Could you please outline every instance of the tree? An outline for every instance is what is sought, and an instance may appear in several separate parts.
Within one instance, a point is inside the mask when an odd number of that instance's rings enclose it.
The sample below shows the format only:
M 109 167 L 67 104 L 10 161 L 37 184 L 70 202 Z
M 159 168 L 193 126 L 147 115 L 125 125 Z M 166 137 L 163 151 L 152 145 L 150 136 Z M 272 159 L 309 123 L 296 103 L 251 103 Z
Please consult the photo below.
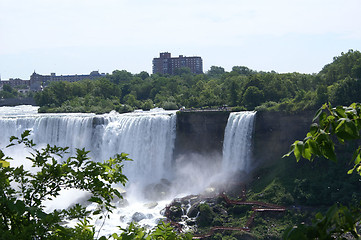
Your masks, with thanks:
M 264 95 L 262 91 L 256 87 L 255 86 L 251 86 L 247 88 L 243 96 L 243 104 L 249 109 L 254 109 L 255 107 L 260 105 L 264 100 Z
M 3 87 L 3 91 L 10 93 L 14 92 L 13 91 L 13 88 L 8 84 L 4 84 Z
M 177 68 L 174 70 L 174 74 L 180 76 L 189 74 L 193 74 L 191 73 L 191 69 L 188 67 L 180 67 L 182 68 Z
M 125 103 L 130 106 L 132 107 L 139 108 L 140 104 L 138 100 L 137 99 L 134 94 L 130 93 L 131 94 L 126 95 L 124 98 Z
M 136 74 L 136 76 L 141 78 L 143 80 L 147 79 L 148 77 L 149 79 L 149 75 L 150 76 L 148 72 L 144 71 L 143 71 L 138 74 Z
M 118 84 L 124 82 L 130 82 L 132 78 L 132 74 L 129 72 L 125 70 L 117 70 L 113 71 L 112 75 L 109 76 L 110 80 L 111 81 L 116 84 Z
M 207 70 L 207 75 L 212 76 L 210 77 L 215 77 L 221 75 L 225 73 L 225 69 L 223 67 L 217 66 L 211 66 L 210 70 L 208 72 Z
M 357 79 L 349 77 L 346 77 L 346 78 L 338 82 L 331 87 L 330 101 L 334 104 L 341 105 L 348 105 L 352 103 L 353 102 L 361 102 L 361 98 L 359 90 L 361 89 L 361 79 Z
M 255 72 L 247 67 L 243 66 L 236 66 L 232 67 L 232 72 L 235 72 L 241 75 L 250 75 L 255 73 Z
M 88 152 L 83 149 L 77 149 L 76 157 L 70 157 L 62 162 L 57 159 L 62 158 L 68 149 L 49 145 L 40 150 L 36 149 L 34 144 L 28 137 L 31 131 L 25 131 L 20 138 L 12 137 L 9 147 L 15 144 L 24 144 L 29 150 L 31 156 L 26 158 L 33 166 L 40 170 L 35 172 L 25 169 L 23 165 L 16 167 L 11 166 L 11 158 L 5 156 L 0 149 L 0 239 L 95 239 L 95 228 L 88 223 L 89 216 L 104 218 L 115 206 L 111 203 L 114 197 L 122 197 L 117 189 L 111 186 L 115 183 L 125 184 L 127 179 L 122 173 L 123 166 L 121 162 L 129 160 L 126 153 L 119 154 L 102 163 L 90 161 L 87 156 Z M 94 203 L 98 206 L 95 210 L 89 211 L 84 207 L 78 204 L 68 209 L 58 210 L 48 213 L 44 211 L 44 201 L 54 199 L 64 187 L 88 191 L 92 196 L 87 200 Z M 79 224 L 73 228 L 64 226 L 60 223 L 66 219 L 79 219 Z
M 332 84 L 336 82 L 349 76 L 357 78 L 359 78 L 361 61 L 361 52 L 357 51 L 350 50 L 346 53 L 341 52 L 341 56 L 334 57 L 333 62 L 324 66 L 324 68 L 320 71 L 319 75 L 323 78 L 326 83 L 331 84 Z
M 326 86 L 324 85 L 320 85 L 317 87 L 316 94 L 316 100 L 315 104 L 319 106 L 320 105 L 323 103 L 327 102 L 328 100 L 328 91 Z
M 291 146 L 291 150 L 286 156 L 293 154 L 298 162 L 302 158 L 312 161 L 317 157 L 323 157 L 332 161 L 337 162 L 338 160 L 335 149 L 336 142 L 343 144 L 347 141 L 357 140 L 361 138 L 360 134 L 361 128 L 361 103 L 354 103 L 347 107 L 338 106 L 333 108 L 328 104 L 324 104 L 317 112 L 313 120 L 310 130 L 307 134 L 306 138 L 302 141 L 297 140 Z M 361 206 L 353 206 L 349 207 L 336 205 L 329 209 L 325 215 L 317 213 L 312 225 L 308 226 L 303 224 L 288 229 L 284 234 L 284 239 L 329 239 L 340 238 L 344 239 L 344 234 L 348 233 L 357 239 L 361 237 L 356 230 L 356 225 L 361 219 Z M 355 149 L 351 159 L 353 166 L 348 172 L 349 175 L 356 171 L 361 176 L 361 145 Z
M 101 97 L 105 99 L 113 97 L 119 97 L 120 95 L 120 90 L 117 85 L 112 82 L 108 79 L 104 78 L 100 78 L 102 79 L 99 79 L 94 82 L 93 95 Z
M 0 98 L 13 98 L 17 96 L 18 94 L 17 90 L 13 89 L 9 84 L 5 84 L 3 85 L 3 89 L 4 90 L 0 91 Z

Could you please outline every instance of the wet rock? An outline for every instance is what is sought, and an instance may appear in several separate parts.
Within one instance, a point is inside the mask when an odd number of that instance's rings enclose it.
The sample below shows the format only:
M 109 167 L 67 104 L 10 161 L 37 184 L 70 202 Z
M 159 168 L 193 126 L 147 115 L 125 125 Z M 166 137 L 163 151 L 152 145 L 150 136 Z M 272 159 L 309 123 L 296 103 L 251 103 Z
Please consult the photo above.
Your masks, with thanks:
M 95 128 L 97 127 L 95 126 L 102 125 L 106 122 L 105 121 L 103 117 L 101 117 L 95 116 L 93 119 L 92 124 L 94 129 Z
M 153 200 L 155 201 L 163 199 L 169 194 L 170 188 L 170 183 L 163 179 L 160 183 L 154 184 L 150 184 L 145 187 L 144 191 L 144 195 L 146 199 Z
M 187 214 L 188 217 L 193 218 L 197 216 L 199 212 L 198 205 L 199 207 L 199 202 L 195 202 L 197 203 L 194 203 L 188 211 Z
M 137 213 L 134 213 L 132 217 L 132 221 L 137 222 L 141 221 L 142 220 L 147 218 L 145 214 L 139 212 L 135 212 Z
M 129 203 L 126 199 L 119 199 L 117 203 L 116 204 L 117 207 L 122 208 L 126 207 L 130 204 Z
M 157 202 L 150 202 L 152 203 L 147 203 L 143 205 L 149 209 L 152 209 L 156 207 L 158 204 Z
M 195 226 L 197 222 L 196 221 L 195 219 L 188 219 L 184 222 L 186 222 L 187 226 Z
M 189 203 L 192 205 L 196 204 L 194 203 L 199 203 L 200 199 L 201 198 L 197 195 L 194 195 L 189 198 Z
M 203 227 L 210 226 L 212 222 L 214 217 L 216 216 L 212 209 L 208 204 L 204 203 L 199 205 L 199 210 L 200 212 L 198 217 L 197 218 L 197 225 L 201 227 Z
M 158 224 L 162 222 L 166 221 L 166 218 L 159 218 L 154 221 Z
M 169 216 L 168 216 L 171 220 L 175 221 L 179 221 L 181 217 L 183 214 L 183 213 L 182 209 L 180 205 L 173 205 L 169 207 Z
M 161 181 L 161 183 L 167 186 L 171 186 L 171 182 L 167 179 L 162 178 Z

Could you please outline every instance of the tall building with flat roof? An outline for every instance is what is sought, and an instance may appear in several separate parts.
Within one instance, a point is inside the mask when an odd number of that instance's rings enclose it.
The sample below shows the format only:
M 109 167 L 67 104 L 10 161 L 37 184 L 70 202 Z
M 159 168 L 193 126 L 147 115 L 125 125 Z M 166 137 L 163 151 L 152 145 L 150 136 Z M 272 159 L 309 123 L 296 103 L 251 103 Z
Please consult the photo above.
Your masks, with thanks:
M 160 53 L 160 57 L 158 58 L 154 58 L 153 61 L 153 74 L 157 73 L 174 75 L 176 69 L 182 68 L 184 67 L 188 67 L 192 73 L 198 74 L 202 74 L 203 72 L 203 67 L 202 58 L 198 56 L 187 57 L 182 55 L 179 55 L 179 57 L 171 57 L 171 53 L 166 52 Z

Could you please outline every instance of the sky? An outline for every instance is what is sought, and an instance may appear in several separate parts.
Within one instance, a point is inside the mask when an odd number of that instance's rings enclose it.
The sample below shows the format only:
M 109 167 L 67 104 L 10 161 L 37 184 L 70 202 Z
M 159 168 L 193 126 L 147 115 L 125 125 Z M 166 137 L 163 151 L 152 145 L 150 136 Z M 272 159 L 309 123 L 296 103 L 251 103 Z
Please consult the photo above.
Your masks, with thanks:
M 14 78 L 29 79 L 31 74 L 35 71 L 40 74 L 47 75 L 54 72 L 58 75 L 77 74 L 88 74 L 92 71 L 97 70 L 102 73 L 110 73 L 115 70 L 126 70 L 134 74 L 143 71 L 152 72 L 152 59 L 159 56 L 159 52 L 170 52 L 174 58 L 179 55 L 190 56 L 201 56 L 203 60 L 203 68 L 205 72 L 212 66 L 223 66 L 227 72 L 234 66 L 245 66 L 258 71 L 317 73 L 336 56 L 351 49 L 361 51 L 361 0 L 198 0 L 0 0 L 0 75 L 3 80 Z

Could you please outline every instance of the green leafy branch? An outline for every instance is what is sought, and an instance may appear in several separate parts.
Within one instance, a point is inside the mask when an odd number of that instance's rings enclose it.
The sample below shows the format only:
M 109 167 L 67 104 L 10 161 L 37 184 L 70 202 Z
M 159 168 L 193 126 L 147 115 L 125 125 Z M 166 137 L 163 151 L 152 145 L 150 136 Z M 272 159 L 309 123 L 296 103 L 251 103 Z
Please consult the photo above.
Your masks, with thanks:
M 291 150 L 284 157 L 293 154 L 298 162 L 302 157 L 311 161 L 316 157 L 322 157 L 337 162 L 335 150 L 335 144 L 336 140 L 342 144 L 347 141 L 360 139 L 361 121 L 361 103 L 354 103 L 347 107 L 339 106 L 332 108 L 330 104 L 324 104 L 316 113 L 311 126 L 310 130 L 303 141 L 295 141 L 291 146 Z M 360 206 L 347 207 L 336 204 L 329 209 L 325 215 L 317 213 L 311 225 L 301 224 L 297 226 L 288 228 L 284 233 L 283 238 L 299 240 L 306 239 L 346 239 L 346 235 L 350 234 L 358 240 L 360 236 L 356 229 L 356 225 L 361 219 L 361 210 Z M 354 152 L 351 160 L 353 167 L 348 172 L 349 175 L 355 171 L 361 176 L 361 145 Z
M 173 227 L 168 223 L 167 223 L 162 222 L 157 225 L 157 227 L 150 231 L 148 231 L 144 228 L 139 226 L 136 224 L 132 223 L 126 228 L 121 228 L 122 232 L 121 234 L 117 234 L 117 233 L 112 234 L 113 239 L 118 240 L 190 240 L 192 239 L 192 235 L 190 233 L 180 234 L 174 231 Z
M 337 159 L 335 151 L 335 137 L 341 145 L 346 141 L 360 139 L 361 123 L 361 103 L 354 103 L 347 107 L 339 106 L 332 108 L 330 104 L 324 104 L 316 113 L 309 131 L 306 136 L 306 138 L 302 141 L 296 140 L 291 146 L 291 151 L 283 157 L 293 154 L 298 162 L 301 158 L 304 158 L 313 161 L 316 156 L 321 157 L 337 162 Z M 361 176 L 361 147 L 358 147 L 354 152 L 352 159 L 354 166 L 348 173 L 351 174 L 355 169 Z
M 87 223 L 89 214 L 98 215 L 105 212 L 110 213 L 114 207 L 112 201 L 115 197 L 122 198 L 120 192 L 111 185 L 117 183 L 125 185 L 127 178 L 122 172 L 123 168 L 123 161 L 131 160 L 124 153 L 118 154 L 104 162 L 92 162 L 87 156 L 89 152 L 84 149 L 76 149 L 76 156 L 63 159 L 64 154 L 67 153 L 68 148 L 47 145 L 46 147 L 39 150 L 30 138 L 30 131 L 26 131 L 19 137 L 11 137 L 9 147 L 18 144 L 22 144 L 29 148 L 30 155 L 25 159 L 30 161 L 37 171 L 26 170 L 23 166 L 11 167 L 11 160 L 0 149 L 0 238 L 34 239 L 52 237 L 70 239 L 74 236 L 80 237 L 79 233 L 88 236 L 91 231 L 94 239 L 94 229 Z M 67 209 L 57 210 L 47 214 L 44 210 L 44 201 L 53 199 L 59 195 L 62 189 L 77 189 L 89 192 L 91 196 L 88 201 L 98 204 L 97 210 L 87 211 L 85 207 L 77 204 Z M 61 220 L 78 218 L 80 222 L 75 228 L 65 227 L 61 224 Z M 84 232 L 81 228 L 88 229 Z

